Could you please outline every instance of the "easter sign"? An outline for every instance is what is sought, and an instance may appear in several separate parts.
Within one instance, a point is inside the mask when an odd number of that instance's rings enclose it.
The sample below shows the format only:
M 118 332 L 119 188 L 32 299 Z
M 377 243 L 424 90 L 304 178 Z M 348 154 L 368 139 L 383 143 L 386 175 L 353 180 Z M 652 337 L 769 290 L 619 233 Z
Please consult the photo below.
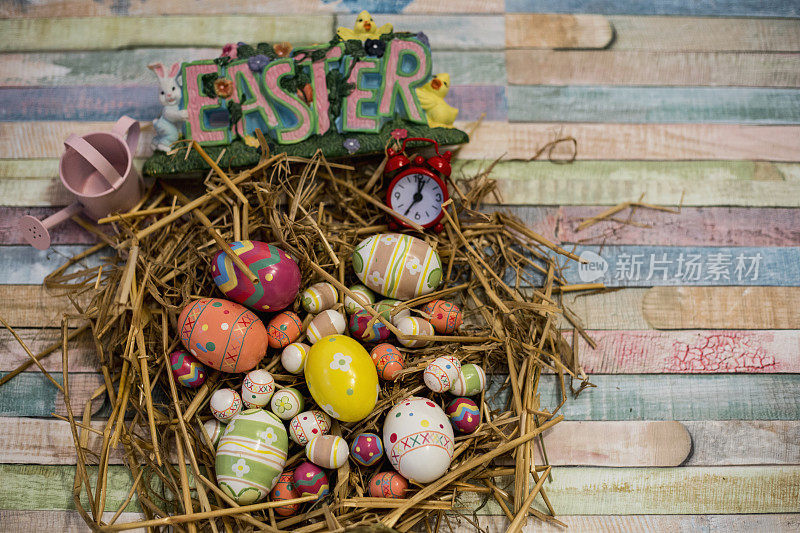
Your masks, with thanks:
M 263 141 L 274 152 L 284 151 L 291 155 L 312 156 L 319 148 L 328 157 L 382 152 L 389 141 L 410 137 L 429 137 L 443 144 L 467 143 L 468 135 L 452 126 L 459 112 L 445 101 L 451 83 L 447 73 L 434 74 L 428 38 L 422 33 L 394 32 L 389 23 L 377 28 L 368 13 L 361 13 L 353 29 L 339 28 L 336 36 L 326 44 L 294 48 L 288 43 L 228 44 L 218 58 L 183 63 L 168 69 L 160 64 L 149 66 L 159 76 L 164 112 L 154 123 L 156 138 L 153 142 L 154 155 L 145 167 L 145 173 L 151 175 L 194 170 L 179 162 L 185 156 L 175 154 L 181 138 L 197 142 L 213 157 L 214 148 L 226 150 L 227 158 L 220 161 L 220 166 L 244 166 L 257 161 Z

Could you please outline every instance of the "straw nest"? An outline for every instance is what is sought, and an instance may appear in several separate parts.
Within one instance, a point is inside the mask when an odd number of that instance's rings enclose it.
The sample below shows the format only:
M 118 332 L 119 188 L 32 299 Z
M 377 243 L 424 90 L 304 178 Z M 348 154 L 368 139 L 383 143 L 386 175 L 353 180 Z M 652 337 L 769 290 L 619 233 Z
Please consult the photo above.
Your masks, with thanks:
M 277 516 L 270 501 L 239 507 L 215 484 L 214 453 L 197 427 L 211 417 L 207 402 L 218 387 L 239 388 L 241 376 L 214 372 L 200 389 L 181 388 L 172 376 L 167 355 L 179 346 L 175 327 L 179 312 L 192 298 L 221 295 L 211 279 L 210 259 L 218 249 L 230 252 L 227 242 L 250 239 L 273 243 L 298 258 L 304 286 L 324 279 L 335 285 L 343 297 L 355 279 L 349 263 L 354 246 L 367 236 L 387 230 L 387 209 L 381 200 L 383 161 L 361 161 L 354 166 L 329 163 L 320 153 L 310 159 L 265 154 L 254 168 L 228 176 L 195 143 L 179 149 L 198 151 L 212 167 L 201 191 L 185 191 L 186 182 L 155 182 L 132 212 L 111 216 L 88 228 L 101 234 L 101 243 L 54 271 L 45 284 L 52 290 L 69 295 L 77 311 L 62 322 L 65 393 L 78 464 L 73 494 L 77 509 L 93 529 L 106 530 L 172 526 L 176 530 L 246 531 L 250 530 L 311 532 L 365 526 L 370 530 L 450 530 L 458 521 L 478 527 L 474 504 L 494 499 L 517 531 L 530 515 L 559 524 L 544 484 L 550 475 L 542 433 L 563 418 L 557 413 L 569 395 L 589 385 L 578 363 L 577 342 L 567 343 L 560 331 L 571 322 L 576 335 L 583 333 L 572 314 L 559 303 L 563 292 L 587 288 L 565 284 L 560 269 L 577 258 L 526 227 L 519 219 L 500 210 L 481 210 L 482 201 L 497 193 L 489 168 L 475 177 L 450 182 L 453 200 L 446 205 L 445 230 L 439 234 L 410 231 L 434 247 L 442 258 L 445 280 L 439 291 L 405 303 L 411 309 L 439 297 L 462 307 L 467 320 L 456 336 L 438 336 L 424 349 L 404 349 L 407 367 L 395 382 L 383 382 L 377 406 L 365 420 L 335 428 L 347 440 L 358 431 L 381 431 L 384 412 L 409 394 L 426 396 L 441 404 L 447 398 L 432 393 L 423 385 L 422 372 L 428 361 L 446 353 L 487 368 L 493 386 L 478 398 L 483 422 L 475 433 L 457 437 L 450 471 L 427 486 L 412 485 L 405 499 L 387 500 L 366 497 L 365 483 L 377 468 L 392 469 L 386 460 L 370 470 L 351 463 L 329 473 L 331 493 L 318 502 L 304 498 L 301 513 L 288 519 Z M 95 396 L 95 402 L 109 400 L 100 431 L 92 427 L 92 407 L 69 402 L 68 362 L 70 340 L 87 328 L 92 332 L 105 385 Z M 110 457 L 120 451 L 133 483 L 126 502 L 117 510 L 105 506 Z M 308 394 L 302 377 L 283 372 L 278 353 L 271 350 L 260 365 L 272 372 L 279 386 L 294 386 Z M 539 385 L 541 373 L 556 373 L 562 402 L 540 406 Z M 107 245 L 117 251 L 101 267 L 81 268 L 79 260 Z M 142 509 L 148 522 L 119 523 L 120 512 Z M 303 450 L 291 443 L 287 469 L 303 460 Z M 95 446 L 88 446 L 90 430 L 96 433 Z M 103 523 L 103 512 L 117 512 Z M 540 512 L 531 504 L 540 499 Z

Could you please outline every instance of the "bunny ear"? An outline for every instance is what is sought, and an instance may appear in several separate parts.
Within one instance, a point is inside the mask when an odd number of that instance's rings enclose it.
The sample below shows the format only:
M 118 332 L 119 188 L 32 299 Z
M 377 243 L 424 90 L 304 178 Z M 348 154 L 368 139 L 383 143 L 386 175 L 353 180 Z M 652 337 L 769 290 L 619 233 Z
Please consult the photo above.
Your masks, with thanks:
M 164 77 L 165 77 L 165 71 L 163 63 L 158 62 L 160 63 L 155 63 L 148 65 L 148 68 L 155 72 L 156 74 L 159 78 Z
M 174 63 L 170 68 L 169 72 L 169 76 L 173 78 L 177 76 L 180 71 L 180 63 Z

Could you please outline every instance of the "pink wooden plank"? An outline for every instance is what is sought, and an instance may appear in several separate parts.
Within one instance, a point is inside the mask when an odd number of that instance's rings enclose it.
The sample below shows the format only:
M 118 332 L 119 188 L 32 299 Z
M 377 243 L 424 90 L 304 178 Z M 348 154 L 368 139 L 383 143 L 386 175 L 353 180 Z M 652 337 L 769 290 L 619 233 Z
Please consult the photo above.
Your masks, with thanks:
M 554 242 L 557 240 L 557 225 L 559 222 L 559 208 L 555 207 L 523 206 L 499 205 L 487 205 L 482 210 L 489 213 L 499 211 L 510 213 L 520 218 L 525 225 L 542 236 Z
M 44 219 L 59 210 L 58 208 L 47 208 L 8 207 L 0 209 L 0 245 L 9 245 L 26 244 L 21 234 L 17 229 L 18 220 L 24 215 L 30 215 L 40 219 Z M 89 233 L 71 220 L 50 229 L 53 244 L 93 244 L 98 241 L 97 237 Z
M 800 373 L 800 330 L 690 330 L 668 331 L 594 331 L 587 332 L 597 344 L 597 349 L 591 349 L 582 338 L 579 343 L 579 354 L 580 362 L 587 373 L 605 374 L 691 373 Z
M 647 227 L 639 227 L 612 221 L 603 221 L 581 231 L 577 231 L 579 224 L 584 220 L 608 210 L 608 206 L 565 206 L 560 209 L 557 234 L 560 241 L 570 243 L 621 245 L 626 244 L 674 246 L 797 246 L 800 241 L 800 209 L 776 208 L 684 208 L 677 214 L 649 209 L 638 209 L 630 220 Z M 621 220 L 627 220 L 631 210 L 626 210 L 614 217 Z

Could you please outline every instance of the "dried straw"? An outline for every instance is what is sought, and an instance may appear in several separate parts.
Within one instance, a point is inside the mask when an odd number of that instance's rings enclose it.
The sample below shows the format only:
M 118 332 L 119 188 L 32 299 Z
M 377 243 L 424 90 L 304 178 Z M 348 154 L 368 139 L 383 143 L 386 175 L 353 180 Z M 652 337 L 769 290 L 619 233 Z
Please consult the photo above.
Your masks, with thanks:
M 453 519 L 477 523 L 458 500 L 465 492 L 496 500 L 516 530 L 532 516 L 557 523 L 545 489 L 550 466 L 535 464 L 533 441 L 562 419 L 557 413 L 567 396 L 565 385 L 572 376 L 584 376 L 576 353 L 558 329 L 576 318 L 560 304 L 561 293 L 598 287 L 566 285 L 562 274 L 565 263 L 577 257 L 535 233 L 509 213 L 480 211 L 483 200 L 499 195 L 488 171 L 451 185 L 454 200 L 446 205 L 445 231 L 439 234 L 413 232 L 439 251 L 445 265 L 444 285 L 436 294 L 407 303 L 416 307 L 434 297 L 444 297 L 462 307 L 467 321 L 456 336 L 429 336 L 430 346 L 405 350 L 407 365 L 399 379 L 384 385 L 374 412 L 358 423 L 340 424 L 336 430 L 346 439 L 363 430 L 379 431 L 384 412 L 412 393 L 446 402 L 423 387 L 422 372 L 427 362 L 445 353 L 482 366 L 501 387 L 479 396 L 483 424 L 474 434 L 457 436 L 454 461 L 448 474 L 426 486 L 414 486 L 404 500 L 369 499 L 366 483 L 374 472 L 391 468 L 386 460 L 371 470 L 350 464 L 330 474 L 332 491 L 323 501 L 298 500 L 306 505 L 300 515 L 280 520 L 271 510 L 271 501 L 240 507 L 215 486 L 214 455 L 198 426 L 209 418 L 207 405 L 212 392 L 221 386 L 239 387 L 241 376 L 215 373 L 196 391 L 177 386 L 169 369 L 168 354 L 177 347 L 176 316 L 192 298 L 219 294 L 211 278 L 210 257 L 220 249 L 231 255 L 229 243 L 240 237 L 274 243 L 298 259 L 305 285 L 324 279 L 335 284 L 343 299 L 354 279 L 349 259 L 356 244 L 370 234 L 387 230 L 387 209 L 381 199 L 383 161 L 363 161 L 357 168 L 329 163 L 320 153 L 309 159 L 266 154 L 254 168 L 229 176 L 196 145 L 191 145 L 214 169 L 190 201 L 186 182 L 154 183 L 133 213 L 109 216 L 101 221 L 113 230 L 107 244 L 118 252 L 104 267 L 69 273 L 63 266 L 46 280 L 47 286 L 73 298 L 91 296 L 90 305 L 76 308 L 75 316 L 90 327 L 98 347 L 98 367 L 106 382 L 93 401 L 109 398 L 111 410 L 97 445 L 90 450 L 91 400 L 77 420 L 69 401 L 65 402 L 78 460 L 73 495 L 75 506 L 93 530 L 117 531 L 137 527 L 194 531 L 211 530 L 319 531 L 369 524 L 400 530 L 449 528 Z M 109 523 L 103 523 L 111 451 L 120 444 L 134 483 L 126 500 Z M 542 406 L 538 390 L 541 372 L 555 372 L 562 387 L 561 405 Z M 295 386 L 306 392 L 303 378 L 282 373 L 274 351 L 261 364 L 272 371 L 279 386 Z M 75 333 L 67 335 L 65 318 L 61 347 L 64 360 L 63 388 L 69 397 L 68 347 Z M 139 506 L 147 521 L 118 524 L 120 514 Z M 291 448 L 287 468 L 293 468 L 304 457 L 301 450 Z M 85 465 L 99 463 L 98 480 L 91 481 Z M 54 345 L 24 364 L 28 367 L 58 348 Z M 539 495 L 549 513 L 542 513 L 531 506 Z M 368 311 L 399 333 L 370 307 Z

